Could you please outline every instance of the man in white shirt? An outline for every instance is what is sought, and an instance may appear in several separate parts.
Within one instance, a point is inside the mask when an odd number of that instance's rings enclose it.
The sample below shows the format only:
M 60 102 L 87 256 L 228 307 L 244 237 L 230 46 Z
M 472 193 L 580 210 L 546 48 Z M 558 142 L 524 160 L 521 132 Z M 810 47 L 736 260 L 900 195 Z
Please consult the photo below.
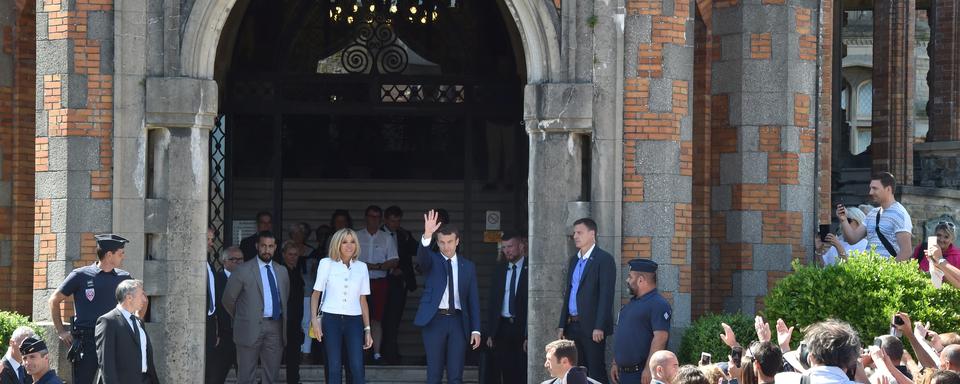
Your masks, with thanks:
M 388 295 L 389 284 L 386 278 L 388 271 L 398 266 L 399 258 L 396 246 L 396 242 L 389 233 L 381 230 L 382 218 L 382 210 L 379 206 L 371 205 L 365 210 L 365 228 L 357 231 L 358 239 L 357 239 L 361 252 L 359 259 L 368 265 L 370 280 L 371 294 L 368 298 L 370 305 L 370 316 L 373 341 L 374 361 L 378 363 L 381 359 L 380 352 L 383 332 L 382 321 Z
M 153 351 L 151 340 L 145 330 L 142 321 L 135 315 L 146 309 L 147 298 L 143 291 L 143 281 L 130 279 L 121 282 L 116 289 L 117 307 L 98 318 L 95 334 L 99 362 L 98 382 L 102 384 L 126 384 L 130 383 L 155 384 L 159 383 L 153 361 Z
M 219 332 L 222 335 L 218 341 L 215 357 L 206 363 L 209 364 L 215 364 L 212 383 L 223 383 L 226 379 L 230 370 L 236 365 L 236 346 L 233 340 L 233 333 L 232 318 L 223 307 L 222 298 L 223 290 L 221 290 L 217 298 L 216 303 L 218 310 L 217 320 Z M 221 251 L 219 259 L 224 268 L 218 272 L 229 279 L 235 269 L 244 262 L 243 258 L 244 256 L 241 250 L 238 246 L 230 246 Z
M 880 206 L 870 211 L 866 218 L 863 226 L 854 229 L 847 220 L 847 209 L 838 204 L 836 213 L 840 221 L 844 236 L 848 243 L 855 244 L 865 237 L 868 241 L 870 246 L 876 247 L 876 251 L 883 256 L 895 257 L 897 261 L 905 261 L 911 259 L 912 245 L 912 224 L 910 215 L 902 205 L 895 200 L 894 192 L 896 187 L 896 181 L 890 173 L 883 172 L 875 175 L 871 178 L 869 195 L 872 201 Z
M 22 357 L 19 346 L 23 340 L 29 337 L 35 337 L 35 333 L 30 327 L 24 326 L 20 326 L 13 331 L 8 343 L 8 349 L 2 360 L 2 372 L 0 372 L 0 384 L 28 384 L 32 382 L 31 378 L 26 372 L 25 368 L 21 365 Z

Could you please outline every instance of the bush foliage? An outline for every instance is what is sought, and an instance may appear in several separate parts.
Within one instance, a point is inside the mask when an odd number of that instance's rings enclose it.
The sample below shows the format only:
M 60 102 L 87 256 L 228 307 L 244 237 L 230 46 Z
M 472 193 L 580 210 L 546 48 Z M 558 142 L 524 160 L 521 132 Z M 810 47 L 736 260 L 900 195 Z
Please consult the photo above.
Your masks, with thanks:
M 678 358 L 682 364 L 698 364 L 701 352 L 711 353 L 713 362 L 727 361 L 727 357 L 730 352 L 730 348 L 724 344 L 720 336 L 724 332 L 721 323 L 727 323 L 734 331 L 740 344 L 746 346 L 757 339 L 753 318 L 743 314 L 707 314 L 694 321 L 683 335 Z
M 848 322 L 858 331 L 863 342 L 872 343 L 873 337 L 889 333 L 892 315 L 898 311 L 908 313 L 913 321 L 930 321 L 931 329 L 941 332 L 960 331 L 960 291 L 945 283 L 941 289 L 933 288 L 928 275 L 918 270 L 917 261 L 899 262 L 880 256 L 873 249 L 865 252 L 852 252 L 850 259 L 829 267 L 805 266 L 794 261 L 794 272 L 777 283 L 766 298 L 764 315 L 769 319 L 783 318 L 790 325 L 796 324 L 798 332 L 803 327 L 830 318 L 834 318 Z M 794 340 L 799 340 L 796 334 Z
M 43 336 L 41 328 L 30 322 L 29 318 L 18 313 L 14 312 L 0 311 L 0 343 L 0 350 L 5 352 L 8 345 L 10 336 L 12 335 L 15 329 L 21 326 L 26 325 L 31 327 L 37 335 Z

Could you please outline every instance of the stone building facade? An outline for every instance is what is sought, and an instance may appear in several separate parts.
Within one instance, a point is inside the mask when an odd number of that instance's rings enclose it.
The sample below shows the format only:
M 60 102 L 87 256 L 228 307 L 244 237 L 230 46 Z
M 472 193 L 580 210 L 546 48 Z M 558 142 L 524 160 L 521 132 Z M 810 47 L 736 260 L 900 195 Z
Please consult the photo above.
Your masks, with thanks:
M 921 164 L 940 164 L 956 158 L 960 136 L 958 8 L 953 0 L 818 1 L 814 0 L 498 0 L 523 64 L 523 120 L 529 145 L 528 206 L 530 245 L 530 343 L 534 350 L 554 338 L 567 259 L 572 252 L 570 224 L 580 216 L 593 216 L 600 225 L 599 241 L 624 264 L 632 258 L 650 258 L 660 263 L 659 285 L 674 307 L 675 346 L 683 329 L 704 312 L 758 311 L 770 287 L 789 272 L 792 260 L 811 260 L 817 224 L 831 222 L 832 131 L 843 120 L 839 113 L 843 46 L 836 33 L 845 11 L 873 9 L 872 165 L 875 170 L 891 170 L 905 185 L 924 185 L 914 172 L 913 110 L 916 78 L 913 32 L 918 8 L 930 15 L 930 48 L 931 72 L 928 148 L 917 147 Z M 174 368 L 203 361 L 203 331 L 205 230 L 208 224 L 209 138 L 223 96 L 216 66 L 228 19 L 251 3 L 244 0 L 0 0 L 0 286 L 0 307 L 33 314 L 35 321 L 49 320 L 46 299 L 71 269 L 95 260 L 94 233 L 113 231 L 131 240 L 124 268 L 145 280 L 152 307 L 148 330 L 162 351 L 156 362 L 164 382 L 190 382 L 195 374 Z M 530 353 L 528 368 L 537 378 L 542 371 L 540 354 Z M 617 287 L 623 302 L 629 300 L 620 272 Z

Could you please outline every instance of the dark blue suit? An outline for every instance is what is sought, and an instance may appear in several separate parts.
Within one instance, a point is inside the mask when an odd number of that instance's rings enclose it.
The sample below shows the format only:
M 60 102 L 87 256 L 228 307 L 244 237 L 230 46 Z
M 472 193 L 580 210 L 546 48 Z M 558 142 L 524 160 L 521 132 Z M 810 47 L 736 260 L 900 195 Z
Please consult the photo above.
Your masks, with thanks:
M 443 315 L 438 313 L 440 304 L 447 287 L 446 257 L 425 247 L 420 243 L 417 254 L 417 261 L 425 278 L 425 286 L 413 324 L 422 327 L 423 338 L 427 356 L 427 382 L 440 384 L 445 365 L 449 384 L 461 384 L 466 351 L 472 332 L 480 332 L 480 316 L 478 286 L 475 266 L 471 261 L 464 259 L 462 255 L 457 255 L 457 282 L 461 309 L 456 315 Z

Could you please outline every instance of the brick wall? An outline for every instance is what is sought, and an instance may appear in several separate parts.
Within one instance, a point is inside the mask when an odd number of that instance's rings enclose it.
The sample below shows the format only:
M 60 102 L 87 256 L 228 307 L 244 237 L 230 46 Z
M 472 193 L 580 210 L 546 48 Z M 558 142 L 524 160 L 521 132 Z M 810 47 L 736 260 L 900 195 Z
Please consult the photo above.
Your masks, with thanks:
M 916 74 L 915 69 L 916 59 L 914 41 L 917 10 L 915 0 L 876 0 L 874 4 L 874 23 L 873 56 L 874 60 L 873 79 L 872 137 L 871 148 L 874 172 L 887 171 L 895 176 L 899 184 L 909 185 L 913 183 L 914 104 Z
M 38 35 L 36 41 L 38 58 L 36 87 L 38 92 L 35 156 L 38 185 L 36 189 L 36 219 L 34 227 L 38 247 L 33 279 L 34 301 L 45 300 L 71 269 L 92 263 L 96 258 L 93 234 L 112 229 L 111 218 L 113 134 L 113 0 L 77 0 L 72 2 L 46 1 L 37 5 Z M 72 313 L 72 306 L 68 301 L 62 308 L 66 317 Z M 46 311 L 40 310 L 34 314 L 46 316 Z
M 33 265 L 33 225 L 34 157 L 33 153 L 35 93 L 34 89 L 35 79 L 35 6 L 33 1 L 18 1 L 9 9 L 0 10 L 13 16 L 7 19 L 13 24 L 0 25 L 2 36 L 0 43 L 0 286 L 6 287 L 0 291 L 0 310 L 10 310 L 29 315 L 32 311 L 32 295 L 31 284 Z
M 627 22 L 631 32 L 626 33 L 624 96 L 624 196 L 623 201 L 624 231 L 621 265 L 634 258 L 648 258 L 660 263 L 659 288 L 674 305 L 674 326 L 683 327 L 690 318 L 692 285 L 691 241 L 695 208 L 692 203 L 692 180 L 695 156 L 692 138 L 692 72 L 693 36 L 687 35 L 694 25 L 690 1 L 628 0 L 627 5 Z
M 960 141 L 960 59 L 960 25 L 960 7 L 955 0 L 935 0 L 932 7 L 933 27 L 930 44 L 931 58 L 930 67 L 939 69 L 929 72 L 931 76 L 929 106 L 930 130 L 927 135 L 928 141 Z

